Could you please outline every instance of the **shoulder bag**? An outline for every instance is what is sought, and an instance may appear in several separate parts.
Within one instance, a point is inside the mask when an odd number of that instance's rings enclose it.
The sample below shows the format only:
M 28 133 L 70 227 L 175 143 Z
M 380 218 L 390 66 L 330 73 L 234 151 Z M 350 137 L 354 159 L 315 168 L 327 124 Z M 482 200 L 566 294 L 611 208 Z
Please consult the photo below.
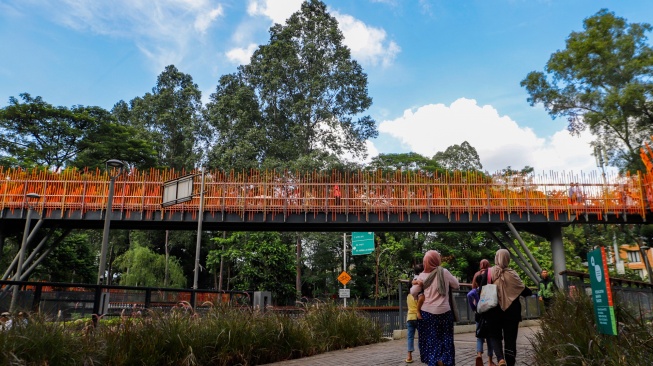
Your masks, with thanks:
M 481 293 L 479 301 L 477 305 L 477 312 L 481 314 L 486 312 L 498 305 L 498 300 L 497 289 L 496 285 L 491 283 L 492 282 L 491 275 L 491 269 L 488 269 L 487 274 L 488 279 L 487 284 L 482 287 Z

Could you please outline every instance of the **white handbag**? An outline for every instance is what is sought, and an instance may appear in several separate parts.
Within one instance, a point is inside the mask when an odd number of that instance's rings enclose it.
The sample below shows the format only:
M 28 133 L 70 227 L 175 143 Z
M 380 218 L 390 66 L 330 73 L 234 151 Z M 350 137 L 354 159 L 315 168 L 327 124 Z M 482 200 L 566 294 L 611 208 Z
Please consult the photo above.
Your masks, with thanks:
M 497 306 L 498 302 L 497 286 L 491 283 L 491 269 L 488 269 L 488 283 L 482 287 L 481 293 L 479 301 L 477 305 L 477 312 L 480 314 L 484 313 Z

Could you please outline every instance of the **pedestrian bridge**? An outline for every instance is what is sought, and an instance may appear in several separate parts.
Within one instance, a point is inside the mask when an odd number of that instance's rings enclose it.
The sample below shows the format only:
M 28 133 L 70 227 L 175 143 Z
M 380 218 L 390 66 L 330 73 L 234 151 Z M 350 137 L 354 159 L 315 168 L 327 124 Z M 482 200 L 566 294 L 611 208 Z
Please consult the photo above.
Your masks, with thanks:
M 205 171 L 203 213 L 200 209 L 201 174 L 165 170 L 131 171 L 116 177 L 114 200 L 109 212 L 112 228 L 138 229 L 195 230 L 201 213 L 204 230 L 347 231 L 425 231 L 488 230 L 511 223 L 520 229 L 536 233 L 542 228 L 579 223 L 644 223 L 651 212 L 649 204 L 652 186 L 651 176 L 645 174 L 603 177 L 597 174 L 552 173 L 540 175 L 491 175 L 474 172 L 436 173 L 394 172 L 390 173 L 363 171 L 353 172 L 306 173 L 261 171 L 239 172 Z M 0 226 L 3 231 L 21 230 L 29 203 L 41 214 L 45 226 L 68 228 L 101 228 L 107 211 L 110 172 L 68 170 L 60 172 L 0 168 Z M 166 207 L 162 206 L 163 182 L 193 174 L 193 197 L 189 201 Z M 578 199 L 570 198 L 571 183 L 578 183 Z M 37 193 L 41 198 L 28 202 L 27 193 Z M 336 198 L 336 186 L 341 196 Z

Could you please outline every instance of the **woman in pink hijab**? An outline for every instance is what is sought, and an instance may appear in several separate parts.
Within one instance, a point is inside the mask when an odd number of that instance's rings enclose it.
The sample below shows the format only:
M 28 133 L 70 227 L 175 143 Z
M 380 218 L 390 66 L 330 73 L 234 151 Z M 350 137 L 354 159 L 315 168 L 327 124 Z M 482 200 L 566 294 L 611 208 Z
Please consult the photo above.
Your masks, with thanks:
M 424 302 L 421 307 L 421 315 L 422 319 L 418 320 L 418 328 L 419 336 L 418 340 L 421 362 L 433 366 L 455 366 L 455 352 L 453 334 L 453 313 L 450 307 L 448 296 L 450 288 L 459 289 L 459 282 L 449 271 L 441 266 L 441 254 L 434 250 L 429 250 L 423 260 L 424 270 L 417 278 L 416 284 L 411 287 L 410 293 L 416 297 L 422 290 L 424 294 Z

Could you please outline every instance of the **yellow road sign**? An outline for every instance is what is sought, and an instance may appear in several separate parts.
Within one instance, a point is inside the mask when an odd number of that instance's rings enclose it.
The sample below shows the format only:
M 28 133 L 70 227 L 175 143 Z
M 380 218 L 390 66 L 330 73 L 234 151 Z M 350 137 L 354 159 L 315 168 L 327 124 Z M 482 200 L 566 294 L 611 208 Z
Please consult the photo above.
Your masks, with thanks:
M 347 272 L 343 271 L 338 277 L 339 282 L 340 282 L 344 285 L 346 285 L 351 279 L 351 277 Z

